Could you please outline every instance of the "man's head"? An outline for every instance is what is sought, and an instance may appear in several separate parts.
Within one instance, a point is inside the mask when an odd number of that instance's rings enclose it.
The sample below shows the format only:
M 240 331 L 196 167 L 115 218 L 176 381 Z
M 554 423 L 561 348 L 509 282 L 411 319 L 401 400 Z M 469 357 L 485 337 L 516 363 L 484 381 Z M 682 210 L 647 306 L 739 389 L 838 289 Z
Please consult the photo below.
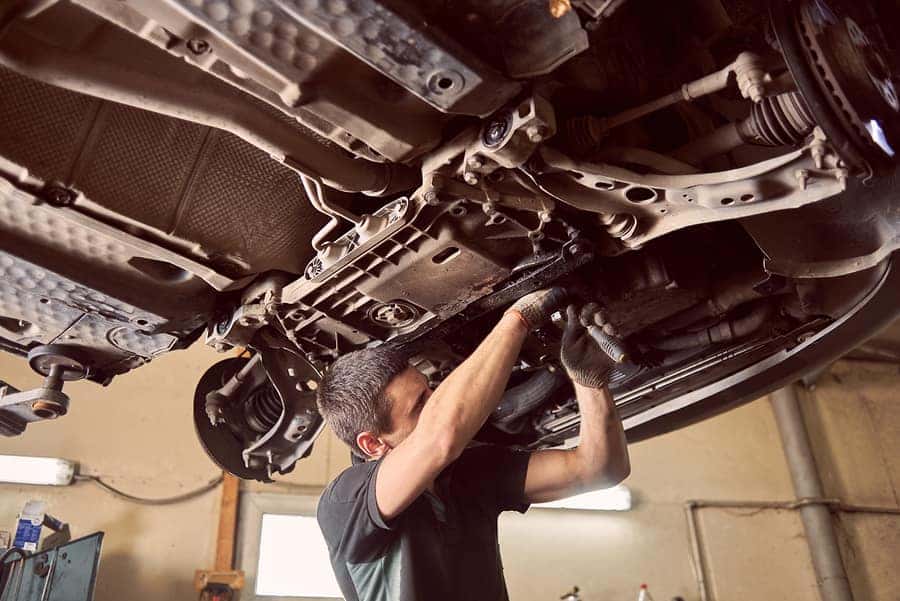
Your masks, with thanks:
M 431 393 L 424 376 L 409 364 L 405 354 L 387 344 L 378 348 L 356 351 L 340 357 L 331 365 L 318 389 L 317 400 L 320 413 L 339 438 L 349 445 L 356 455 L 366 458 L 380 458 L 405 439 L 415 427 L 422 407 Z

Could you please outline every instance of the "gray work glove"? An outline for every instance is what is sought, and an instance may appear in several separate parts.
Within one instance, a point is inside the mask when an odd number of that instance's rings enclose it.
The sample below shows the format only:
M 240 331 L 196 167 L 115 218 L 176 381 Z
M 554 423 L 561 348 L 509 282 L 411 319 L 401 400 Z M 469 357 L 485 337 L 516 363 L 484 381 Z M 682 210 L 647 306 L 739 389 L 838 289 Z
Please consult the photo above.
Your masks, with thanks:
M 559 287 L 540 290 L 527 294 L 514 303 L 505 313 L 516 312 L 522 318 L 527 328 L 532 329 L 539 327 L 548 321 L 553 312 L 559 308 L 565 299 L 566 293 L 564 289 Z
M 591 388 L 601 388 L 607 384 L 615 364 L 590 335 L 586 329 L 587 325 L 593 324 L 603 328 L 605 333 L 615 337 L 615 331 L 606 321 L 602 313 L 596 313 L 600 307 L 595 303 L 590 303 L 578 311 L 574 304 L 567 307 L 567 323 L 563 334 L 561 348 L 561 362 L 571 380 L 576 383 Z

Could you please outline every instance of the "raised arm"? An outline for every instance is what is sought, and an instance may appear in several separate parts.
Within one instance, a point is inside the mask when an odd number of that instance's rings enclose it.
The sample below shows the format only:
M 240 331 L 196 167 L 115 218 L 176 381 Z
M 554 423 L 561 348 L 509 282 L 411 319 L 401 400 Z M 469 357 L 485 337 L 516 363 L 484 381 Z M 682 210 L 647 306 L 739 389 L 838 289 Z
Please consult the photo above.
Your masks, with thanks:
M 411 434 L 383 459 L 376 480 L 376 496 L 378 508 L 383 518 L 388 520 L 398 515 L 428 487 L 444 467 L 457 458 L 499 403 L 522 344 L 530 328 L 539 326 L 560 302 L 562 291 L 557 289 L 535 292 L 520 300 L 506 313 L 473 353 L 445 378 L 428 399 Z
M 591 388 L 575 383 L 575 391 L 581 415 L 579 443 L 576 448 L 565 450 L 546 450 L 533 453 L 529 461 L 525 487 L 525 500 L 530 503 L 546 502 L 600 488 L 607 488 L 624 480 L 630 474 L 630 463 L 623 429 L 608 388 Z
M 529 461 L 524 494 L 526 502 L 545 502 L 596 489 L 610 487 L 624 480 L 630 474 L 630 465 L 624 431 L 614 403 L 606 385 L 613 364 L 589 336 L 574 308 L 570 306 L 567 310 L 567 325 L 563 340 L 561 355 L 562 362 L 573 383 L 581 417 L 579 443 L 576 448 L 567 450 L 546 450 L 533 453 Z

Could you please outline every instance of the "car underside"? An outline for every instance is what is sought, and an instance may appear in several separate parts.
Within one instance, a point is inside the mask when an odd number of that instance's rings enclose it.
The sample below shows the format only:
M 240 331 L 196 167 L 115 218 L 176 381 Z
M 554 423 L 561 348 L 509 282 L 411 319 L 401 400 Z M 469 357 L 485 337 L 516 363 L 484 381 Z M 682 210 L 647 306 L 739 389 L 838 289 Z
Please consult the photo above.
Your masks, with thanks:
M 101 384 L 199 339 L 229 356 L 201 376 L 194 398 L 197 433 L 214 462 L 241 477 L 266 480 L 292 469 L 324 427 L 315 405 L 316 382 L 337 356 L 355 349 L 386 344 L 402 347 L 434 387 L 473 350 L 508 305 L 528 292 L 553 285 L 564 287 L 573 303 L 600 302 L 624 349 L 609 386 L 631 439 L 640 439 L 709 416 L 797 377 L 848 350 L 895 316 L 900 280 L 890 258 L 900 242 L 900 190 L 895 149 L 900 148 L 900 105 L 896 92 L 898 4 L 890 2 L 695 0 L 446 0 L 421 3 L 371 0 L 25 0 L 0 7 L 0 343 L 47 377 L 44 387 L 27 395 L 7 386 L 0 398 L 0 433 L 18 436 L 29 423 L 59 417 L 69 409 L 62 381 L 85 377 Z M 579 412 L 558 360 L 563 314 L 527 339 L 503 399 L 477 439 L 528 449 L 571 444 L 578 432 Z

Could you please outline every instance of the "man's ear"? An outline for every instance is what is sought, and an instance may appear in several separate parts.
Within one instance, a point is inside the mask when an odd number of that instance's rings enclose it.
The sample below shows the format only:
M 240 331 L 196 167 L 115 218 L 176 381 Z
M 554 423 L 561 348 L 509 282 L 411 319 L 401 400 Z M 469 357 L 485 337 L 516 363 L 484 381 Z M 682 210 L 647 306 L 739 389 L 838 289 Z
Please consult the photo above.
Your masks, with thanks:
M 356 442 L 358 447 L 367 457 L 377 459 L 385 455 L 391 448 L 390 446 L 379 437 L 370 432 L 365 431 L 358 434 L 356 438 Z

